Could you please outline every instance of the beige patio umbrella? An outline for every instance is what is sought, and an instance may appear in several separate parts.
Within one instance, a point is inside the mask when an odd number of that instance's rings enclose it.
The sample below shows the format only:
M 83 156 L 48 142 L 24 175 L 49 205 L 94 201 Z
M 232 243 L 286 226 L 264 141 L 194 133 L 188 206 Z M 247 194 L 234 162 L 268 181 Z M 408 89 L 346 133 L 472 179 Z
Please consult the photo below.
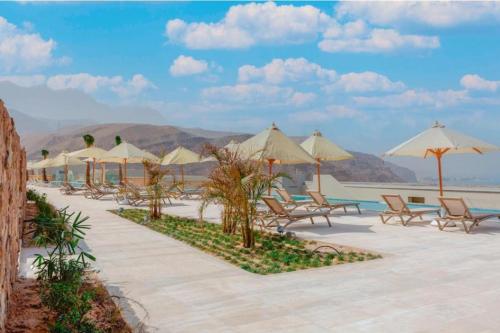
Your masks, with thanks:
M 64 151 L 52 159 L 51 158 L 50 162 L 45 166 L 49 168 L 52 167 L 64 167 L 64 184 L 68 184 L 68 167 L 71 166 L 75 166 L 82 165 L 86 164 L 76 157 L 72 156 L 67 152 Z
M 43 159 L 39 161 L 35 162 L 32 163 L 30 167 L 30 168 L 34 170 L 35 169 L 42 169 L 47 167 L 47 164 L 53 159 L 48 158 L 47 159 Z
M 239 145 L 238 150 L 242 156 L 252 159 L 262 161 L 267 161 L 269 174 L 272 175 L 273 164 L 288 164 L 317 163 L 312 156 L 307 153 L 304 149 L 288 137 L 273 123 L 271 127 L 250 138 Z M 269 187 L 269 195 L 271 191 Z
M 142 163 L 146 160 L 151 160 L 157 163 L 158 158 L 154 155 L 135 146 L 134 145 L 124 141 L 110 150 L 103 156 L 99 160 L 99 162 L 122 163 L 124 164 L 124 181 L 127 182 L 127 163 Z
M 355 158 L 351 154 L 344 150 L 340 147 L 326 138 L 322 136 L 321 132 L 316 131 L 307 139 L 301 143 L 301 147 L 313 157 L 317 162 L 316 166 L 318 187 L 318 191 L 321 192 L 320 171 L 320 164 L 322 160 L 333 161 L 337 161 Z
M 70 156 L 78 158 L 89 158 L 91 159 L 86 161 L 94 163 L 93 164 L 92 177 L 92 181 L 94 184 L 95 180 L 95 168 L 96 160 L 102 158 L 107 152 L 106 150 L 93 146 L 86 148 L 69 153 Z
M 160 161 L 160 165 L 179 165 L 181 173 L 181 181 L 183 187 L 184 185 L 184 170 L 183 166 L 186 164 L 198 163 L 202 161 L 200 154 L 198 154 L 186 148 L 180 146 L 163 157 Z
M 440 196 L 443 196 L 442 167 L 441 158 L 446 154 L 456 154 L 475 153 L 482 154 L 488 152 L 500 150 L 497 146 L 484 142 L 480 140 L 460 133 L 449 129 L 442 125 L 436 122 L 431 128 L 423 132 L 403 143 L 385 153 L 384 156 L 406 156 L 426 158 L 432 155 L 436 158 L 438 167 L 439 186 Z

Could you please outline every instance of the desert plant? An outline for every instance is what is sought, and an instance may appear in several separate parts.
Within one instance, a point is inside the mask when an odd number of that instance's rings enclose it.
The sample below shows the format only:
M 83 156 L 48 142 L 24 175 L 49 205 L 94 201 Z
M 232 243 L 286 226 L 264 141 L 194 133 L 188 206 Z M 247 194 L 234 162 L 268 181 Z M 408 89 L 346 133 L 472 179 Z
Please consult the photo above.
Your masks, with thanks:
M 34 264 L 37 270 L 37 275 L 41 280 L 53 282 L 64 281 L 71 281 L 78 277 L 88 265 L 88 260 L 96 260 L 92 255 L 82 250 L 78 243 L 83 239 L 85 234 L 84 230 L 91 228 L 84 223 L 89 217 L 82 217 L 80 213 L 76 214 L 67 212 L 67 207 L 58 211 L 55 217 L 51 218 L 50 223 L 48 222 L 43 225 L 46 231 L 41 233 L 34 239 L 37 246 L 45 246 L 48 251 L 47 257 L 38 253 L 35 258 Z M 73 257 L 79 252 L 75 259 Z
M 45 149 L 42 149 L 41 152 L 41 154 L 44 160 L 47 159 L 48 155 L 49 155 L 49 151 Z M 43 182 L 48 182 L 46 170 L 47 169 L 43 168 L 42 171 Z
M 121 164 L 118 164 L 119 178 L 119 184 L 123 184 L 123 176 Z M 115 137 L 115 145 L 117 146 L 121 144 L 122 142 L 122 140 L 120 136 L 118 135 L 116 136 Z
M 148 174 L 149 183 L 147 187 L 147 191 L 150 197 L 149 201 L 150 217 L 153 220 L 161 218 L 161 211 L 162 201 L 166 193 L 161 183 L 164 176 L 169 173 L 169 169 L 162 169 L 160 165 L 153 163 L 149 161 L 144 161 L 144 167 Z
M 253 226 L 256 215 L 256 207 L 257 203 L 270 187 L 274 187 L 277 178 L 285 175 L 279 173 L 274 175 L 264 175 L 260 164 L 248 159 L 241 158 L 237 152 L 226 149 L 220 149 L 212 145 L 206 145 L 204 151 L 215 158 L 218 163 L 216 167 L 210 172 L 208 179 L 202 186 L 203 191 L 202 198 L 202 203 L 200 207 L 200 217 L 202 217 L 204 210 L 209 203 L 218 203 L 223 205 L 222 220 L 222 224 L 223 232 L 227 234 L 234 234 L 239 227 L 241 233 L 244 247 L 249 248 L 253 247 L 255 243 Z

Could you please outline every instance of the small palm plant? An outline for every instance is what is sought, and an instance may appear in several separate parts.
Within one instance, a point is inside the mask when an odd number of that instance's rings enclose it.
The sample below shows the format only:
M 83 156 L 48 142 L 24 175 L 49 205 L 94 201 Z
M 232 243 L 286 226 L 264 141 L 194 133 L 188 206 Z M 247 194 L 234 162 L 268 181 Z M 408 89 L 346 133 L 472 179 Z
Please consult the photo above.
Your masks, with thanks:
M 49 155 L 49 151 L 45 149 L 42 149 L 41 152 L 41 154 L 44 160 L 47 159 L 48 155 Z M 42 170 L 43 180 L 43 182 L 48 182 L 46 170 L 44 167 Z
M 83 134 L 83 139 L 87 148 L 89 148 L 93 146 L 95 140 L 93 136 L 89 134 L 85 134 L 84 136 Z M 86 183 L 89 187 L 91 185 L 90 178 L 90 163 L 88 160 L 86 163 Z
M 121 164 L 118 164 L 119 178 L 119 184 L 123 184 L 123 176 Z M 122 141 L 121 137 L 117 135 L 116 137 L 115 135 L 115 145 L 117 146 L 121 144 L 122 142 Z
M 149 206 L 150 210 L 150 216 L 151 220 L 155 220 L 161 218 L 161 211 L 162 201 L 165 195 L 165 191 L 163 186 L 161 183 L 164 176 L 169 173 L 169 169 L 162 169 L 159 164 L 155 164 L 149 161 L 144 161 L 144 166 L 148 174 L 149 183 L 147 187 L 150 202 Z
M 233 234 L 240 230 L 245 248 L 252 248 L 255 244 L 254 231 L 253 227 L 257 212 L 257 202 L 266 194 L 268 189 L 275 186 L 278 177 L 287 176 L 280 173 L 273 175 L 264 175 L 261 164 L 251 160 L 241 158 L 237 152 L 233 152 L 226 149 L 220 149 L 212 145 L 206 145 L 204 151 L 215 158 L 219 164 L 210 172 L 208 179 L 202 186 L 203 191 L 202 198 L 202 203 L 200 207 L 200 216 L 202 217 L 204 209 L 211 203 L 217 203 L 223 205 L 222 220 L 223 233 Z

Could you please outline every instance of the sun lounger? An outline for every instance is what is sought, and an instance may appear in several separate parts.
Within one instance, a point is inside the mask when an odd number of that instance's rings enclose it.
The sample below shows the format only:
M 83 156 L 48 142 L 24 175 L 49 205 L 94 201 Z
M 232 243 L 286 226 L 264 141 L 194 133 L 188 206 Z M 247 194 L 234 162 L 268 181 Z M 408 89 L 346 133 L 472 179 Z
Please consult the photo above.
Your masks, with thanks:
M 82 187 L 75 187 L 70 183 L 66 183 L 61 186 L 60 191 L 63 194 L 70 195 L 74 194 L 78 192 L 81 192 L 86 190 L 86 188 Z
M 481 214 L 473 215 L 470 211 L 464 200 L 461 198 L 439 198 L 440 203 L 445 210 L 445 216 L 436 219 L 440 230 L 443 230 L 449 223 L 454 222 L 460 222 L 463 224 L 465 232 L 468 233 L 481 222 L 493 218 L 500 218 L 500 214 Z
M 293 210 L 299 207 L 310 204 L 313 202 L 311 200 L 301 201 L 299 202 L 293 199 L 293 198 L 286 189 L 282 188 L 283 189 L 276 189 L 276 191 L 283 201 L 284 204 L 286 209 L 290 209 Z
M 379 216 L 384 224 L 388 222 L 392 218 L 399 217 L 402 225 L 407 226 L 409 222 L 416 218 L 423 220 L 423 215 L 428 214 L 440 214 L 440 209 L 410 209 L 400 195 L 382 195 L 383 200 L 385 201 L 388 207 L 386 211 L 382 212 Z
M 324 209 L 328 209 L 330 212 L 334 210 L 339 208 L 343 209 L 346 214 L 347 212 L 347 208 L 352 207 L 356 208 L 359 214 L 361 214 L 361 209 L 360 211 L 359 203 L 355 202 L 339 202 L 331 203 L 326 199 L 324 195 L 317 191 L 307 191 L 307 192 L 314 202 L 309 208 L 313 208 L 313 210 Z
M 107 186 L 99 185 L 86 185 L 86 189 L 84 192 L 84 196 L 87 198 L 95 199 L 99 199 L 107 195 L 113 195 L 118 191 L 114 188 L 112 188 Z
M 266 196 L 262 198 L 271 211 L 269 213 L 261 217 L 261 221 L 264 227 L 268 227 L 281 226 L 280 221 L 286 222 L 282 227 L 286 227 L 291 224 L 298 221 L 306 219 L 310 219 L 311 223 L 314 224 L 313 217 L 324 217 L 331 228 L 331 223 L 328 216 L 330 212 L 321 211 L 317 211 L 313 212 L 309 211 L 297 210 L 291 211 L 286 209 L 275 197 L 270 196 Z

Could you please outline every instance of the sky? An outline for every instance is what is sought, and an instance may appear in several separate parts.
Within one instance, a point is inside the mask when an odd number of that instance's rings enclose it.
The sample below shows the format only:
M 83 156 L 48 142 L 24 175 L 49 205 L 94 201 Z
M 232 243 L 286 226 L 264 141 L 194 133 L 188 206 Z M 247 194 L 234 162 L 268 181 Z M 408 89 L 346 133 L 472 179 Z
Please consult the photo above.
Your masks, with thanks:
M 449 127 L 500 145 L 500 2 L 275 2 L 73 3 L 57 3 L 1 2 L 0 7 L 0 79 L 25 86 L 46 85 L 53 90 L 78 89 L 105 103 L 149 106 L 161 112 L 167 124 L 230 131 L 258 132 L 274 122 L 288 134 L 305 136 L 317 130 L 348 149 L 380 154 L 430 126 L 437 120 Z

